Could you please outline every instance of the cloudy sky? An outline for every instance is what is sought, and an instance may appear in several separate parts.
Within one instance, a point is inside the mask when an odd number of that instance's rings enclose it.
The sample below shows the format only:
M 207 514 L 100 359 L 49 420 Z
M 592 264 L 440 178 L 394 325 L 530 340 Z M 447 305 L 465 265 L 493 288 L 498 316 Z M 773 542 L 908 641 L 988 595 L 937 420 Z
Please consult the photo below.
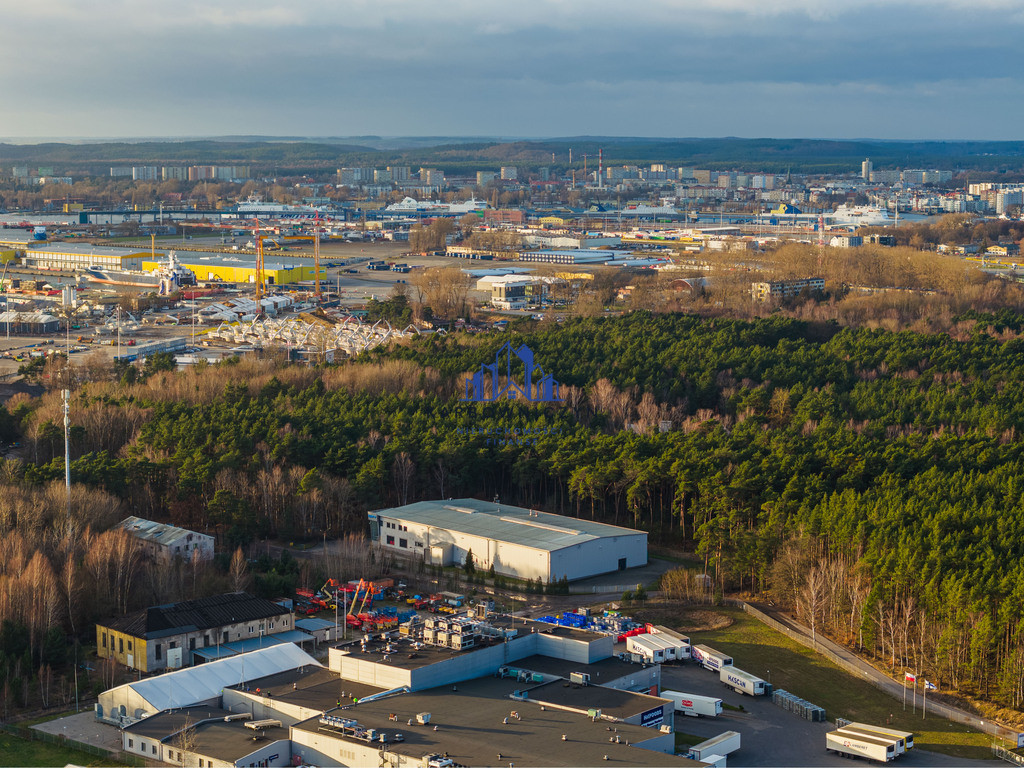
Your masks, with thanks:
M 481 135 L 534 137 L 576 135 L 1020 139 L 1024 115 L 1024 4 L 1019 0 L 519 0 L 207 0 L 0 0 L 4 31 L 0 52 L 1 135 L 26 137 L 200 136 L 234 134 L 329 136 L 360 135 Z

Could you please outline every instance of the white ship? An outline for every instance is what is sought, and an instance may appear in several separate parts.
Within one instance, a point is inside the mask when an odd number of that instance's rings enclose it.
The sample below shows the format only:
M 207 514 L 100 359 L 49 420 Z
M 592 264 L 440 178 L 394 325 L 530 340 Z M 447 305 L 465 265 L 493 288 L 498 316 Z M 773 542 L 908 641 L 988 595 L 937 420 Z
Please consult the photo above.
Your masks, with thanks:
M 94 265 L 86 268 L 83 276 L 94 284 L 149 288 L 157 291 L 164 296 L 183 286 L 196 285 L 196 274 L 178 262 L 175 252 L 171 251 L 168 255 L 168 263 L 150 272 L 135 271 L 108 268 Z
M 632 216 L 678 215 L 679 211 L 675 207 L 668 205 L 653 206 L 648 204 L 640 203 L 642 204 L 629 205 L 619 211 L 620 215 Z
M 876 206 L 851 206 L 843 204 L 830 214 L 825 215 L 830 218 L 830 224 L 840 226 L 883 226 L 895 223 L 887 210 Z
M 386 206 L 385 211 L 395 213 L 426 213 L 449 214 L 461 214 L 482 211 L 489 207 L 486 201 L 481 201 L 474 198 L 463 202 L 449 204 L 432 201 L 419 201 L 410 197 L 406 197 L 400 202 Z
M 318 210 L 308 206 L 296 206 L 264 201 L 256 195 L 252 195 L 244 201 L 239 203 L 234 210 L 244 218 L 263 216 L 283 218 L 283 217 L 314 216 L 318 214 Z

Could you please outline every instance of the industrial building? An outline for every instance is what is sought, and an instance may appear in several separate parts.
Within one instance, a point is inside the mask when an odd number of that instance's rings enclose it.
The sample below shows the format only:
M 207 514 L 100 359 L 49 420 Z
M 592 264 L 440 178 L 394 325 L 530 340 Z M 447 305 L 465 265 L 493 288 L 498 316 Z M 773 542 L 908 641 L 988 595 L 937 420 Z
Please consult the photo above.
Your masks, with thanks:
M 813 292 L 824 292 L 825 284 L 824 278 L 816 277 L 785 281 L 757 282 L 751 283 L 751 292 L 755 300 L 762 301 L 787 298 L 798 295 L 804 291 Z
M 293 644 L 286 643 L 204 664 L 200 667 L 191 667 L 117 686 L 100 694 L 95 712 L 98 720 L 117 725 L 125 725 L 164 711 L 193 706 L 217 706 L 226 687 L 239 685 L 246 686 L 252 681 L 290 670 L 322 667 L 317 661 Z
M 496 573 L 523 579 L 540 579 L 550 582 L 566 578 L 571 581 L 612 571 L 647 565 L 647 532 L 518 507 L 473 499 L 459 499 L 447 501 L 426 501 L 374 512 L 369 515 L 371 537 L 378 546 L 390 552 L 423 559 L 426 563 L 444 566 L 462 564 L 471 551 L 476 568 L 487 569 L 493 567 Z
M 382 636 L 368 635 L 330 649 L 328 669 L 294 646 L 286 644 L 120 686 L 100 695 L 96 719 L 121 726 L 122 748 L 134 754 L 176 765 L 201 765 L 217 768 L 252 764 L 279 767 L 292 764 L 442 768 L 450 766 L 518 765 L 530 766 L 621 764 L 641 766 L 696 766 L 696 762 L 675 754 L 675 702 L 659 695 L 661 667 L 632 664 L 612 655 L 615 635 L 490 613 L 481 605 L 469 614 L 419 617 Z M 181 739 L 185 726 L 193 725 L 195 739 Z
M 202 560 L 211 560 L 214 555 L 214 540 L 212 536 L 191 531 L 167 524 L 159 523 L 134 516 L 130 516 L 115 526 L 126 531 L 141 542 L 143 551 L 157 557 L 169 559 L 180 557 L 187 560 L 197 557 Z
M 294 631 L 294 615 L 290 609 L 266 599 L 254 597 L 243 592 L 235 592 L 172 604 L 152 607 L 97 625 L 97 653 L 100 658 L 112 658 L 130 668 L 145 672 L 190 665 L 206 657 L 195 655 L 205 649 L 213 649 L 233 642 L 270 637 L 276 634 Z M 301 638 L 289 635 L 289 640 Z
M 95 246 L 84 244 L 46 244 L 24 250 L 23 264 L 30 268 L 66 270 L 70 271 L 81 270 L 91 266 L 96 266 L 108 269 L 120 269 L 139 272 L 143 267 L 143 259 L 150 256 L 150 249 L 143 250 L 127 248 Z M 166 255 L 161 253 L 161 257 L 166 259 Z
M 218 281 L 228 283 L 256 283 L 256 257 L 245 255 L 239 256 L 198 252 L 176 251 L 181 266 L 191 269 L 199 281 Z M 311 259 L 304 259 L 287 263 L 279 261 L 264 261 L 263 273 L 265 282 L 271 285 L 280 285 L 314 280 L 317 273 Z M 151 258 L 143 259 L 140 269 L 151 271 L 166 263 L 165 257 L 158 252 L 156 261 Z M 326 277 L 326 270 L 321 267 L 321 281 Z

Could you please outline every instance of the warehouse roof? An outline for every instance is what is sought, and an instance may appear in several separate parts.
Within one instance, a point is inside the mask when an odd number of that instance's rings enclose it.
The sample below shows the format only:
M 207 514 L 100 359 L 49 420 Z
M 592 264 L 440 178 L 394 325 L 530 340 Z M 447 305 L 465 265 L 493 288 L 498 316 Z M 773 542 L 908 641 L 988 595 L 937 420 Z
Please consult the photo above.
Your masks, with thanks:
M 292 643 L 284 643 L 248 653 L 202 664 L 197 667 L 190 667 L 127 684 L 123 686 L 131 689 L 157 711 L 190 706 L 220 697 L 223 689 L 301 667 L 320 667 L 319 662 Z
M 376 513 L 381 516 L 511 543 L 540 550 L 555 551 L 602 538 L 622 536 L 648 536 L 645 532 L 591 521 L 474 499 L 467 498 L 447 501 L 423 501 L 395 508 L 380 510 Z
M 141 540 L 154 542 L 163 546 L 170 546 L 190 536 L 198 536 L 203 535 L 178 527 L 148 520 L 134 516 L 130 516 L 115 526 L 125 530 Z
M 81 243 L 61 243 L 59 244 L 43 244 L 26 252 L 26 256 L 30 257 L 42 254 L 47 255 L 70 255 L 74 256 L 89 255 L 121 257 L 137 257 L 150 254 L 150 248 L 135 248 L 100 246 Z M 166 258 L 166 253 L 157 250 L 157 257 Z
M 113 630 L 139 637 L 155 637 L 220 627 L 231 624 L 291 614 L 288 609 L 267 599 L 255 597 L 243 592 L 236 592 L 148 608 L 116 619 L 105 626 Z
M 385 732 L 390 742 L 395 732 L 402 733 L 406 741 L 388 745 L 392 751 L 416 762 L 425 754 L 445 753 L 459 765 L 503 765 L 509 763 L 538 766 L 656 765 L 695 766 L 700 764 L 679 756 L 628 745 L 663 736 L 657 729 L 591 719 L 588 715 L 549 707 L 544 711 L 535 703 L 508 698 L 520 686 L 514 681 L 484 677 L 475 680 L 413 693 L 408 693 L 360 703 L 331 711 L 331 715 L 354 719 L 362 726 Z M 293 725 L 294 729 L 309 731 L 344 741 L 347 737 L 320 726 L 318 717 Z M 432 713 L 428 726 L 408 725 L 421 712 Z M 586 689 L 598 695 L 604 694 L 593 687 Z M 621 737 L 621 743 L 614 743 L 614 736 Z M 519 718 L 510 715 L 518 711 Z

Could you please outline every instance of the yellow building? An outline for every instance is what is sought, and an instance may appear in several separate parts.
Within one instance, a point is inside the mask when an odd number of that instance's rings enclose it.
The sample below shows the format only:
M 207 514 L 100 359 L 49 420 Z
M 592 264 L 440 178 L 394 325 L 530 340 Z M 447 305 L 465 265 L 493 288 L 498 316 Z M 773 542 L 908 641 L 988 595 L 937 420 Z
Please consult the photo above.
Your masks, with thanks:
M 131 669 L 147 672 L 192 665 L 194 652 L 230 643 L 267 637 L 294 630 L 294 615 L 288 608 L 265 599 L 251 596 L 243 592 L 222 594 L 179 603 L 152 607 L 96 625 L 97 637 L 97 653 L 100 658 L 112 658 Z
M 236 257 L 182 252 L 178 252 L 178 260 L 181 265 L 193 271 L 200 282 L 215 281 L 230 283 L 256 283 L 256 268 L 254 260 L 242 260 Z M 310 259 L 309 262 L 297 261 L 287 264 L 275 262 L 264 262 L 264 278 L 268 284 L 279 285 L 315 280 L 315 268 Z M 151 271 L 161 265 L 160 261 L 144 260 L 141 267 L 145 271 Z M 325 280 L 326 270 L 321 266 L 320 279 Z

